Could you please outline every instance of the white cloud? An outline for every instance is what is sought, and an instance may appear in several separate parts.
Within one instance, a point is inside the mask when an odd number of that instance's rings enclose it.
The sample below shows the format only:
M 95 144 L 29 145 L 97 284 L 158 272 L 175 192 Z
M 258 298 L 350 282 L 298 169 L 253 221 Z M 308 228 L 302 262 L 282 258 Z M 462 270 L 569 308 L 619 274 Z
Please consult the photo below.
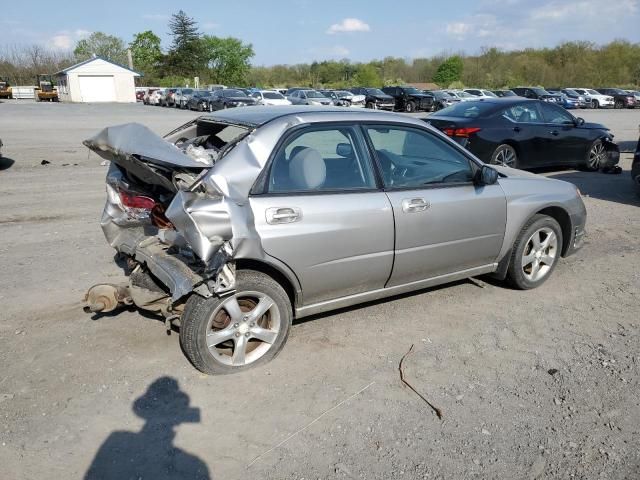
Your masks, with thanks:
M 56 35 L 51 38 L 52 43 L 54 48 L 62 50 L 70 50 L 73 44 L 73 41 L 70 35 L 64 34 L 59 34 L 61 35 Z
M 92 32 L 88 30 L 84 29 L 77 29 L 74 31 L 63 30 L 58 32 L 49 39 L 50 43 L 52 44 L 53 48 L 60 50 L 68 50 L 72 49 L 79 40 L 85 39 L 90 36 Z
M 454 22 L 446 24 L 446 33 L 450 35 L 458 38 L 462 38 L 472 30 L 472 26 L 468 23 L 460 22 Z
M 369 25 L 363 21 L 359 19 L 355 18 L 344 18 L 341 22 L 331 25 L 325 33 L 332 35 L 337 33 L 356 32 L 369 32 L 371 29 Z

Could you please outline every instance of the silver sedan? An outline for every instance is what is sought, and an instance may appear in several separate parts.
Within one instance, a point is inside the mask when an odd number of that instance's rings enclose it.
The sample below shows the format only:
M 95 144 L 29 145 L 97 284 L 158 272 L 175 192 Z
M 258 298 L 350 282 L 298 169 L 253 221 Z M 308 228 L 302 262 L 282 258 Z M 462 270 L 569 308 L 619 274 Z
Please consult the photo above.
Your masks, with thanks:
M 520 290 L 538 287 L 549 278 L 561 259 L 581 247 L 587 214 L 579 192 L 572 184 L 505 167 L 489 166 L 421 120 L 387 112 L 320 107 L 290 106 L 235 109 L 205 115 L 160 138 L 138 123 L 108 128 L 84 143 L 99 155 L 112 161 L 107 177 L 108 198 L 101 224 L 109 244 L 128 259 L 130 276 L 120 285 L 95 285 L 87 294 L 87 310 L 97 312 L 133 304 L 163 316 L 168 327 L 179 322 L 182 349 L 196 368 L 210 374 L 235 372 L 269 361 L 282 349 L 294 319 L 488 273 Z

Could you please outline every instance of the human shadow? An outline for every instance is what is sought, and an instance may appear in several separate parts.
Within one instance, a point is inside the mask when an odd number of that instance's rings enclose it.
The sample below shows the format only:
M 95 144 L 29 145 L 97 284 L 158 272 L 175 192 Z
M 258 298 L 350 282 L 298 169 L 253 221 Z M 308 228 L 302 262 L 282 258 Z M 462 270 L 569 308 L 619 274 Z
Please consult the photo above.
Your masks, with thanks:
M 207 480 L 211 479 L 208 468 L 201 459 L 174 446 L 175 428 L 182 423 L 200 423 L 200 409 L 189 406 L 190 401 L 189 396 L 180 389 L 177 381 L 170 377 L 161 377 L 152 383 L 146 392 L 133 403 L 133 412 L 147 422 L 139 432 L 119 431 L 112 432 L 99 449 L 92 463 L 84 477 L 85 480 L 136 480 L 141 478 L 159 480 L 180 479 Z

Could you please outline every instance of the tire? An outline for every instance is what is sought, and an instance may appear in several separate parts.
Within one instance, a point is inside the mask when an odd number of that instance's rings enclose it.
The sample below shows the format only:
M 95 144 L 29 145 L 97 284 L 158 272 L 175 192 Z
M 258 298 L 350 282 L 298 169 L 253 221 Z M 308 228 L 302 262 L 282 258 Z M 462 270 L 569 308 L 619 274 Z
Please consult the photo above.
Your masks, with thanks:
M 606 151 L 603 142 L 600 140 L 595 140 L 592 144 L 587 152 L 586 159 L 585 157 L 584 167 L 589 171 L 596 171 L 600 169 L 606 162 Z
M 552 273 L 560 259 L 563 242 L 562 235 L 562 229 L 556 220 L 546 215 L 537 214 L 523 227 L 514 244 L 507 273 L 507 279 L 511 286 L 517 289 L 524 290 L 536 288 L 546 281 Z
M 213 112 L 214 111 L 213 104 L 209 103 L 208 108 L 209 112 Z
M 506 144 L 501 144 L 495 150 L 491 157 L 490 163 L 496 165 L 500 165 L 509 167 L 514 168 L 518 168 L 518 164 L 519 165 L 517 152 L 513 146 Z
M 591 108 L 594 109 L 599 109 L 600 107 L 599 102 L 596 100 L 592 100 L 591 104 Z
M 199 103 L 197 109 L 199 112 L 203 112 L 204 110 L 202 103 Z
M 279 283 L 263 273 L 249 270 L 237 271 L 237 289 L 234 295 L 220 298 L 214 297 L 206 299 L 196 294 L 192 295 L 187 302 L 181 319 L 180 334 L 180 344 L 186 356 L 197 369 L 204 373 L 213 375 L 239 372 L 270 361 L 280 352 L 287 340 L 292 321 L 292 309 L 288 295 Z M 269 308 L 253 322 L 251 313 L 258 305 L 265 305 L 260 309 Z M 209 347 L 214 331 L 216 343 Z M 265 339 L 260 341 L 258 335 Z M 232 315 L 229 311 L 237 312 Z
M 623 109 L 624 107 L 624 105 L 622 101 L 620 100 L 616 100 L 614 106 L 615 109 Z
M 367 102 L 365 106 L 368 109 L 375 109 L 375 104 L 372 102 Z
M 410 113 L 415 112 L 416 110 L 416 106 L 415 102 L 411 101 L 410 101 L 406 103 L 405 108 L 405 112 Z

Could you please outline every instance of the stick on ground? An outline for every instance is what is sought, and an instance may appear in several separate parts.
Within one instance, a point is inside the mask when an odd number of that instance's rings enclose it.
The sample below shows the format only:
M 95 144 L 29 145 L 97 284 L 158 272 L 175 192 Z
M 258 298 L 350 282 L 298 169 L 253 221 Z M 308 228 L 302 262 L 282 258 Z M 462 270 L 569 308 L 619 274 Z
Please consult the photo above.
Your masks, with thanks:
M 413 351 L 414 345 L 413 343 L 410 348 L 401 359 L 399 365 L 398 369 L 400 374 L 400 378 L 404 385 L 408 387 L 417 395 L 427 404 L 431 407 L 436 414 L 439 419 L 442 419 L 443 415 L 441 409 L 434 405 L 426 398 L 420 393 L 405 379 L 403 365 L 405 360 L 408 356 Z

